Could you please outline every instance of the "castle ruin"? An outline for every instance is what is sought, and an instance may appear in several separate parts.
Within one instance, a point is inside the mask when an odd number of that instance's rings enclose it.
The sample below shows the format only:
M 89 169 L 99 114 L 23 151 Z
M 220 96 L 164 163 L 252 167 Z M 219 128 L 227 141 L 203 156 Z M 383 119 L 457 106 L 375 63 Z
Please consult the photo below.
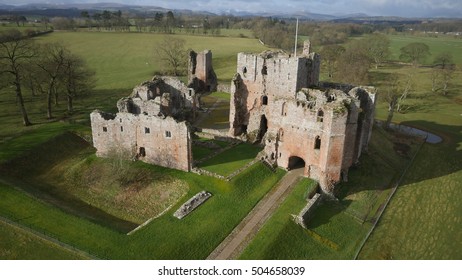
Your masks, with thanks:
M 97 156 L 106 157 L 121 154 L 124 158 L 137 159 L 149 163 L 190 172 L 192 167 L 191 130 L 189 123 L 195 119 L 197 110 L 200 106 L 200 98 L 201 94 L 215 90 L 217 85 L 216 77 L 212 65 L 212 53 L 207 50 L 200 53 L 190 52 L 188 86 L 176 78 L 155 76 L 152 80 L 143 83 L 135 88 L 130 96 L 117 101 L 118 113 L 114 114 L 107 113 L 96 110 L 90 114 L 93 141 Z
M 319 82 L 320 58 L 318 54 L 310 53 L 310 43 L 306 41 L 302 56 L 294 57 L 281 52 L 264 52 L 260 54 L 239 53 L 237 71 L 231 84 L 230 129 L 229 134 L 234 137 L 241 135 L 253 142 L 261 142 L 264 146 L 264 160 L 271 164 L 288 169 L 303 167 L 305 176 L 316 179 L 325 193 L 332 193 L 334 185 L 343 179 L 347 179 L 348 169 L 357 162 L 363 150 L 367 149 L 372 130 L 375 107 L 375 87 L 355 87 L 347 85 L 323 83 Z
M 318 181 L 323 191 L 331 194 L 336 183 L 347 179 L 349 167 L 357 163 L 362 152 L 366 150 L 371 136 L 375 109 L 375 88 L 319 82 L 320 55 L 310 52 L 310 44 L 307 40 L 301 56 L 292 56 L 282 52 L 267 51 L 260 54 L 238 53 L 237 72 L 232 81 L 229 120 L 230 124 L 229 135 L 246 139 L 251 142 L 258 142 L 264 146 L 262 159 L 269 164 L 287 169 L 304 167 L 304 175 Z M 156 77 L 135 87 L 131 95 L 117 102 L 118 114 L 105 113 L 97 110 L 91 113 L 93 140 L 98 156 L 109 156 L 116 151 L 122 151 L 130 158 L 185 171 L 191 171 L 193 161 L 191 147 L 192 143 L 190 122 L 194 120 L 200 105 L 200 94 L 217 90 L 217 78 L 212 67 L 212 55 L 209 50 L 199 53 L 191 52 L 189 61 L 188 86 L 173 77 Z

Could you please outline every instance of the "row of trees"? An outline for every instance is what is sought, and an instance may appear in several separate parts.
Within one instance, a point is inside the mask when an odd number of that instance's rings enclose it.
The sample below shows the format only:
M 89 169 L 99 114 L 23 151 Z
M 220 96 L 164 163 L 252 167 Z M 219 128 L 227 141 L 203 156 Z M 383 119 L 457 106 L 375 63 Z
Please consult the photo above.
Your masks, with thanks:
M 49 119 L 53 118 L 53 105 L 57 105 L 59 99 L 64 97 L 67 101 L 67 108 L 69 113 L 73 113 L 73 100 L 78 96 L 89 92 L 94 85 L 94 72 L 90 71 L 82 58 L 72 53 L 61 44 L 57 43 L 44 44 L 39 45 L 27 37 L 24 37 L 18 30 L 10 30 L 0 33 L 0 86 L 1 92 L 9 94 L 14 94 L 22 116 L 24 126 L 31 125 L 25 105 L 24 96 L 24 91 L 30 91 L 32 95 L 41 95 L 45 97 L 46 114 Z
M 365 37 L 361 39 L 353 40 L 345 46 L 337 44 L 331 44 L 322 47 L 320 51 L 327 76 L 331 79 L 341 82 L 356 84 L 367 84 L 369 79 L 369 70 L 373 64 L 376 69 L 389 57 L 390 53 L 389 49 L 390 41 L 385 35 L 376 33 L 365 36 Z

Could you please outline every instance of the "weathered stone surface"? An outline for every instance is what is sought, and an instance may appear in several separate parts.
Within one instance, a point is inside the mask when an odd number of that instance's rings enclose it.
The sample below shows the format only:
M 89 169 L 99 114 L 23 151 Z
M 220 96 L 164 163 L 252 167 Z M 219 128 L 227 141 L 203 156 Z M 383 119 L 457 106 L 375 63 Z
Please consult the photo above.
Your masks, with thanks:
M 200 102 L 200 93 L 209 90 L 193 83 L 189 87 L 176 78 L 155 76 L 152 80 L 144 82 L 134 88 L 130 96 L 117 101 L 118 114 L 110 114 L 99 111 L 91 112 L 91 120 L 93 143 L 97 151 L 97 155 L 102 157 L 115 156 L 120 156 L 128 159 L 139 160 L 154 164 L 186 171 L 190 171 L 192 167 L 191 130 L 188 121 L 193 121 Z M 192 69 L 196 74 L 190 74 L 197 79 L 203 79 L 203 84 L 211 85 L 213 78 L 217 83 L 213 71 L 210 51 L 205 51 L 196 57 L 196 67 Z M 202 71 L 208 71 L 207 75 L 203 75 Z
M 175 217 L 179 219 L 181 219 L 185 217 L 211 197 L 212 195 L 211 193 L 206 191 L 202 191 L 197 194 L 190 199 L 181 206 L 173 215 Z
M 318 180 L 324 192 L 331 193 L 335 184 L 341 180 L 342 174 L 346 174 L 350 166 L 356 163 L 362 151 L 366 149 L 371 133 L 375 107 L 375 89 L 371 87 L 359 87 L 319 83 L 320 56 L 314 53 L 308 53 L 310 44 L 306 44 L 303 56 L 295 57 L 279 52 L 265 52 L 261 54 L 238 54 L 237 72 L 231 84 L 230 119 L 230 135 L 235 137 L 244 135 L 251 142 L 260 142 L 265 145 L 265 160 L 280 167 L 291 169 L 299 165 L 304 166 L 304 175 Z
M 188 84 L 192 87 L 196 88 L 197 92 L 213 92 L 217 90 L 217 77 L 213 69 L 212 62 L 212 52 L 209 50 L 205 50 L 199 53 L 191 51 L 189 57 L 189 61 Z
M 300 225 L 305 229 L 309 220 L 312 216 L 315 209 L 319 204 L 321 202 L 322 198 L 321 194 L 317 193 L 308 201 L 307 205 L 300 211 L 300 212 L 296 217 L 294 214 L 293 218 L 296 223 Z

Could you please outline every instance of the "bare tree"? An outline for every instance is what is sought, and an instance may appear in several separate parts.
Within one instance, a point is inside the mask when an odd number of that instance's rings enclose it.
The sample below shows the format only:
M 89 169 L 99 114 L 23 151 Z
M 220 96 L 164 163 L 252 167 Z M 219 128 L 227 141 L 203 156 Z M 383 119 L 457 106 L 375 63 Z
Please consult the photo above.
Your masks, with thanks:
M 432 92 L 436 92 L 441 91 L 444 96 L 448 94 L 451 81 L 453 80 L 456 67 L 453 60 L 452 54 L 448 52 L 442 52 L 437 55 L 434 60 L 434 65 L 431 71 Z
M 389 57 L 390 53 L 389 49 L 390 41 L 387 36 L 379 33 L 375 33 L 365 37 L 361 41 L 365 43 L 368 54 L 375 64 L 375 70 Z
M 155 50 L 156 58 L 164 62 L 166 66 L 165 73 L 174 75 L 178 76 L 184 73 L 186 68 L 187 56 L 186 41 L 182 39 L 177 38 L 170 36 L 165 36 L 159 44 L 155 46 Z
M 456 69 L 455 65 L 447 65 L 443 68 L 442 66 L 434 66 L 431 71 L 432 92 L 436 93 L 440 92 L 444 95 L 448 95 L 450 85 L 454 77 L 454 74 Z
M 369 71 L 371 63 L 370 57 L 367 55 L 367 50 L 362 42 L 358 41 L 352 41 L 347 47 L 345 51 L 341 55 L 338 61 L 338 73 L 339 81 L 346 83 L 355 84 L 367 84 L 369 80 Z
M 64 62 L 62 70 L 63 70 L 61 78 L 59 82 L 61 86 L 64 90 L 66 94 L 67 104 L 68 113 L 73 113 L 73 100 L 78 96 L 87 93 L 89 93 L 94 86 L 96 81 L 94 77 L 95 73 L 87 67 L 85 62 L 82 58 L 67 51 L 66 51 L 64 55 Z
M 430 50 L 429 46 L 424 43 L 413 42 L 405 46 L 400 49 L 401 52 L 400 59 L 403 59 L 404 61 L 411 62 L 413 63 L 414 67 L 417 67 L 418 63 L 422 63 L 426 58 L 426 57 L 430 55 Z
M 345 53 L 345 49 L 342 45 L 329 45 L 323 46 L 320 52 L 321 55 L 329 78 L 333 78 L 335 73 L 337 72 L 337 66 L 339 58 L 344 51 Z
M 0 75 L 6 75 L 6 83 L 14 87 L 14 91 L 19 105 L 23 120 L 23 124 L 26 126 L 31 125 L 24 103 L 22 90 L 24 77 L 28 67 L 32 60 L 36 57 L 35 46 L 31 40 L 24 38 L 18 30 L 10 30 L 0 33 Z
M 41 89 L 46 94 L 47 106 L 47 116 L 49 119 L 53 118 L 52 113 L 52 101 L 54 96 L 57 104 L 57 96 L 58 92 L 57 88 L 59 79 L 64 67 L 65 57 L 66 50 L 62 44 L 56 43 L 51 43 L 49 44 L 45 44 L 41 46 L 41 54 L 40 58 L 37 62 L 37 66 L 41 69 L 43 75 L 40 84 L 42 84 Z
M 385 125 L 388 129 L 393 118 L 395 112 L 403 112 L 403 103 L 410 94 L 413 88 L 413 77 L 411 73 L 403 77 L 400 77 L 396 75 L 391 77 L 388 81 L 386 88 L 384 98 L 388 105 L 388 112 L 387 119 Z

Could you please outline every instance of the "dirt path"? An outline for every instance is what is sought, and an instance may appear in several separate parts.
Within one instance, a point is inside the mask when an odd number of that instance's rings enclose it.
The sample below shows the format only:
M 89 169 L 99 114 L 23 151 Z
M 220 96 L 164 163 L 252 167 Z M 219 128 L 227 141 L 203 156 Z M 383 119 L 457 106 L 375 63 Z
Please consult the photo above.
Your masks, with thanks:
M 270 191 L 252 210 L 220 245 L 208 256 L 207 260 L 219 260 L 234 259 L 238 257 L 272 214 L 289 193 L 289 191 L 295 184 L 298 179 L 303 173 L 303 169 L 297 169 L 288 172 L 279 182 L 277 186 Z

